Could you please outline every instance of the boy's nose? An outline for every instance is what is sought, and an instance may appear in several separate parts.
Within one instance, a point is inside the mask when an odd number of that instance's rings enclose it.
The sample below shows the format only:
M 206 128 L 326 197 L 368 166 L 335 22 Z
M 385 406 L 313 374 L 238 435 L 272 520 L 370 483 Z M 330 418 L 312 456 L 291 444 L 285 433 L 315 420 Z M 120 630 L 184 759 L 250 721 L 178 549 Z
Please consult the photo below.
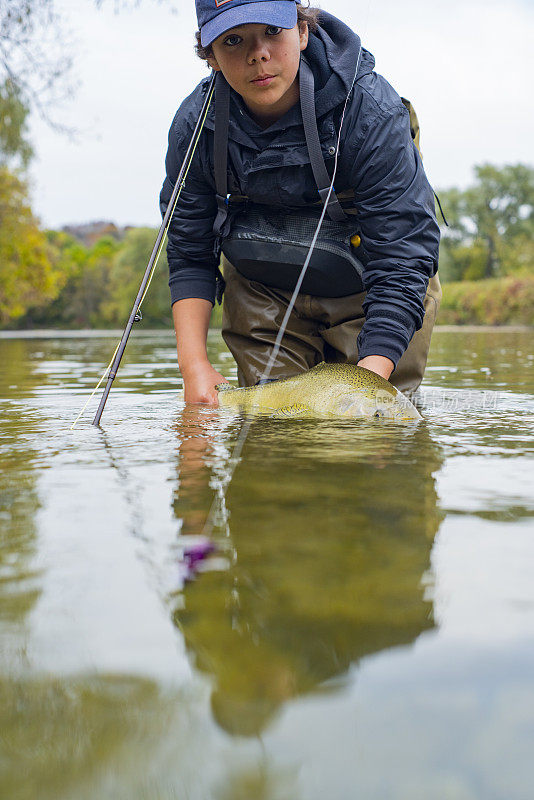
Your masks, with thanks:
M 250 48 L 248 55 L 248 60 L 249 64 L 252 64 L 260 62 L 264 62 L 270 60 L 270 54 L 268 49 L 264 42 L 258 41 L 253 44 Z

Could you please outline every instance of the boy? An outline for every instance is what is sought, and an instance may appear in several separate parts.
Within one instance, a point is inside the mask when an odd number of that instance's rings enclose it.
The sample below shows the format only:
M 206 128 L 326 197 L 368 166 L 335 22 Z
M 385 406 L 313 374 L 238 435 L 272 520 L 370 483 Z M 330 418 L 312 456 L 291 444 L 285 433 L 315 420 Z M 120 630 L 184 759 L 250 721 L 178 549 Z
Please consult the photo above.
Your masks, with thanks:
M 195 0 L 199 25 L 197 51 L 231 86 L 228 143 L 228 180 L 231 194 L 246 198 L 245 208 L 260 208 L 266 219 L 287 209 L 313 214 L 320 200 L 299 104 L 302 69 L 310 67 L 314 82 L 315 109 L 321 147 L 331 174 L 343 108 L 349 98 L 341 133 L 336 193 L 349 192 L 348 206 L 359 235 L 354 241 L 363 268 L 360 291 L 343 292 L 332 263 L 332 286 L 321 293 L 301 292 L 293 312 L 271 378 L 289 377 L 324 360 L 357 363 L 387 378 L 402 391 L 414 391 L 422 380 L 433 326 L 441 294 L 437 274 L 439 231 L 435 218 L 433 196 L 411 137 L 409 115 L 399 97 L 384 79 L 373 72 L 374 60 L 348 27 L 328 13 L 300 6 L 299 0 Z M 214 112 L 211 108 L 169 230 L 168 254 L 171 294 L 179 361 L 187 402 L 217 404 L 216 384 L 225 380 L 207 361 L 206 338 L 214 299 L 220 250 L 214 226 L 218 211 L 214 156 Z M 226 260 L 223 265 L 225 282 L 223 336 L 238 365 L 240 385 L 252 385 L 261 379 L 292 291 L 277 283 L 266 262 L 263 275 L 255 281 Z M 182 104 L 171 126 L 166 164 L 167 174 L 159 201 L 164 214 L 204 98 L 205 81 Z M 227 224 L 222 233 L 223 247 L 231 229 Z M 248 219 L 237 212 L 231 220 Z

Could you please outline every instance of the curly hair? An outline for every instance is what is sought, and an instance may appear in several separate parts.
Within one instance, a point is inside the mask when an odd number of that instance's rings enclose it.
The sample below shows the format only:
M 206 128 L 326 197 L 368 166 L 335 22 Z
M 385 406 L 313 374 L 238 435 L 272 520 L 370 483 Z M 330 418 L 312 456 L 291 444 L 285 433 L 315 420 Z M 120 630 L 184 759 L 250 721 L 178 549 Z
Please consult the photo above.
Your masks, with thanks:
M 318 29 L 319 23 L 319 17 L 321 12 L 319 8 L 309 7 L 303 7 L 299 5 L 297 8 L 298 25 L 302 29 L 304 25 L 308 26 L 309 31 L 314 32 Z M 213 56 L 212 46 L 203 47 L 201 43 L 201 32 L 197 30 L 196 35 L 196 42 L 195 50 L 199 58 L 206 60 Z

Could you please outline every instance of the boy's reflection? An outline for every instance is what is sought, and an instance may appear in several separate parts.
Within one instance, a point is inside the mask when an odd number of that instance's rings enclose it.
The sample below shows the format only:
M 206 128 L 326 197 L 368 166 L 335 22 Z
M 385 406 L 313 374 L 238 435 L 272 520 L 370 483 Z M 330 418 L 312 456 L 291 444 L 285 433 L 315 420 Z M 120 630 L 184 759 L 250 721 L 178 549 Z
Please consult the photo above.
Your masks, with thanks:
M 364 655 L 411 642 L 423 631 L 433 626 L 430 603 L 424 600 L 421 579 L 429 565 L 429 554 L 439 523 L 433 474 L 441 462 L 424 424 L 413 430 L 392 426 L 323 421 L 275 421 L 259 419 L 253 426 L 227 494 L 232 555 L 227 571 L 207 572 L 185 589 L 185 606 L 174 613 L 198 668 L 214 677 L 213 709 L 216 719 L 227 732 L 243 735 L 259 734 L 284 700 L 313 690 L 325 681 L 341 675 Z M 174 509 L 187 533 L 201 533 L 211 501 L 217 437 L 213 433 L 213 420 L 191 410 L 179 423 L 180 447 L 179 482 Z

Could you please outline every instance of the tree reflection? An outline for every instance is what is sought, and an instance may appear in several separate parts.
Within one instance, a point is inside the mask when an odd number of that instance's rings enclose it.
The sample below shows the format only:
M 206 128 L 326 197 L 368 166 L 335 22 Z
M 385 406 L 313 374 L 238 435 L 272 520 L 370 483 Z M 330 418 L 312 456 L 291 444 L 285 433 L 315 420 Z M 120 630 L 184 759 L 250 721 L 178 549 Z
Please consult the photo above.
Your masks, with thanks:
M 228 488 L 226 500 L 229 518 L 228 570 L 208 571 L 185 589 L 185 600 L 174 616 L 199 669 L 213 676 L 212 710 L 217 721 L 229 734 L 258 735 L 286 700 L 325 687 L 325 682 L 345 675 L 350 666 L 371 653 L 412 642 L 433 625 L 431 604 L 424 599 L 422 578 L 429 565 L 429 553 L 440 521 L 433 475 L 440 465 L 440 456 L 424 425 L 414 428 L 338 421 L 259 421 L 253 424 L 240 462 Z M 175 509 L 187 533 L 201 533 L 213 491 L 213 462 L 216 442 L 211 421 L 204 426 L 198 416 L 181 422 L 179 480 Z
M 33 388 L 37 380 L 29 363 L 29 349 L 26 341 L 0 341 L 0 398 L 4 399 L 0 424 L 0 437 L 3 441 L 2 453 L 2 471 L 0 477 L 0 651 L 2 662 L 10 665 L 24 657 L 27 618 L 35 606 L 41 592 L 39 573 L 33 562 L 36 554 L 37 536 L 36 518 L 40 505 L 37 489 L 37 473 L 34 462 L 38 454 L 27 442 L 25 427 L 25 408 L 17 399 Z

